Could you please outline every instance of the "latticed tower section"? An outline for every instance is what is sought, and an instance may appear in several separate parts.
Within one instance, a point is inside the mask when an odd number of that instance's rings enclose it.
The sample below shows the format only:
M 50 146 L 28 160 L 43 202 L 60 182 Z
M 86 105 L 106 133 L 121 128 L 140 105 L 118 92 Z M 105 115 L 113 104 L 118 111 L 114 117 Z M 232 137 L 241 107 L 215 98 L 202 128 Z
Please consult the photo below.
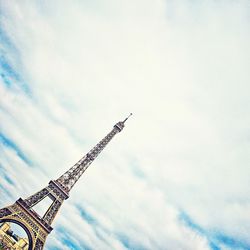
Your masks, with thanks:
M 73 166 L 61 176 L 57 179 L 49 182 L 49 185 L 36 193 L 25 199 L 19 198 L 13 205 L 0 209 L 0 222 L 13 222 L 19 224 L 27 233 L 29 240 L 29 250 L 39 250 L 43 249 L 47 236 L 53 229 L 51 225 L 62 204 L 69 196 L 69 192 L 85 171 L 99 154 L 117 133 L 121 132 L 127 119 L 129 118 L 130 114 L 126 119 L 115 124 L 112 130 L 94 147 L 81 159 Z M 51 204 L 47 209 L 47 210 L 42 217 L 35 211 L 34 207 L 46 198 L 50 198 Z

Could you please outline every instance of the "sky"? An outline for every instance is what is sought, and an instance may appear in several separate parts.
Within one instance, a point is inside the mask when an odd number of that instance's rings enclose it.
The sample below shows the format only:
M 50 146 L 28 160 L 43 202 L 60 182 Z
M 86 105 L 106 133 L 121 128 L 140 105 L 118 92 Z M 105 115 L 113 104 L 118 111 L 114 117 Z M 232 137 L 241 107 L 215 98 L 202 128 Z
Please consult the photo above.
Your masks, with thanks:
M 108 250 L 243 250 L 250 249 L 250 129 L 249 67 L 250 63 L 250 2 L 241 0 L 198 1 L 194 0 L 143 0 L 123 1 L 119 0 L 29 1 L 0 0 L 0 157 L 0 208 L 11 204 L 20 197 L 25 198 L 46 186 L 51 179 L 56 179 L 76 162 L 110 131 L 115 123 L 124 119 L 131 111 L 134 115 L 128 120 L 123 131 L 116 136 L 92 164 L 71 191 L 70 197 L 64 204 L 52 225 L 54 229 L 47 239 L 45 250 L 93 249 Z

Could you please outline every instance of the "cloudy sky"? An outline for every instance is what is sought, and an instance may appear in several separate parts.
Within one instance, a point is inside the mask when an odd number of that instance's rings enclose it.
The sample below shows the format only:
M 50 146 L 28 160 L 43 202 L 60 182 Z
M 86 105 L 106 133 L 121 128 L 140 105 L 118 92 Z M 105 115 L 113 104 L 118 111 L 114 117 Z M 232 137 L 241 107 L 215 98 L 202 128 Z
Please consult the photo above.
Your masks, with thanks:
M 48 184 L 49 180 L 57 178 L 77 161 L 112 129 L 113 125 L 131 112 L 135 113 L 122 132 L 115 137 L 77 183 L 53 224 L 54 231 L 48 236 L 46 250 L 84 249 L 89 250 L 145 250 L 250 250 L 250 115 L 250 78 L 249 74 L 250 56 L 250 5 L 248 0 L 202 1 L 144 0 L 122 1 L 117 0 L 47 1 L 1 1 L 0 10 L 0 65 L 0 207 L 10 204 L 20 197 L 25 198 Z

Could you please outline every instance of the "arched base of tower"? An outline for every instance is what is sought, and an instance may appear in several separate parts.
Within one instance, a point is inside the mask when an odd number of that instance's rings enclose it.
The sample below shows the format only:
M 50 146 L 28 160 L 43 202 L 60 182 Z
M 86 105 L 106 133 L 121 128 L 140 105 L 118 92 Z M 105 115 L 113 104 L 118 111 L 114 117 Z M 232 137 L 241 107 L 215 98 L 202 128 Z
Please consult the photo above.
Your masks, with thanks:
M 21 199 L 20 199 L 15 203 L 7 207 L 0 209 L 0 223 L 3 222 L 10 222 L 18 224 L 20 226 L 24 229 L 27 234 L 29 242 L 29 245 L 28 250 L 42 250 L 44 246 L 44 244 L 48 235 L 51 231 L 53 227 L 43 225 L 42 220 L 34 211 L 31 211 L 25 208 L 25 202 Z

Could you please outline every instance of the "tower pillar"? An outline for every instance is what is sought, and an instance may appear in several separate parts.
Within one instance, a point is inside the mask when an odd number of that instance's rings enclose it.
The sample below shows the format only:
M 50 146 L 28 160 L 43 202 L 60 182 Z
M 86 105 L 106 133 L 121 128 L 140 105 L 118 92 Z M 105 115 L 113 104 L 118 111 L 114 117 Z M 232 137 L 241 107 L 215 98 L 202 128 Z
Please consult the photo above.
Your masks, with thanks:
M 29 244 L 28 250 L 42 250 L 48 235 L 53 229 L 51 225 L 64 201 L 69 198 L 69 192 L 85 171 L 99 154 L 117 133 L 121 132 L 128 117 L 126 119 L 115 124 L 111 132 L 109 133 L 93 148 L 81 159 L 72 167 L 57 179 L 49 182 L 48 186 L 37 192 L 25 199 L 19 198 L 14 204 L 1 209 L 0 210 L 0 222 L 12 222 L 18 224 L 24 229 L 28 236 Z M 41 202 L 41 201 L 47 197 L 51 198 L 52 203 L 43 216 L 39 215 L 34 209 L 34 206 Z

